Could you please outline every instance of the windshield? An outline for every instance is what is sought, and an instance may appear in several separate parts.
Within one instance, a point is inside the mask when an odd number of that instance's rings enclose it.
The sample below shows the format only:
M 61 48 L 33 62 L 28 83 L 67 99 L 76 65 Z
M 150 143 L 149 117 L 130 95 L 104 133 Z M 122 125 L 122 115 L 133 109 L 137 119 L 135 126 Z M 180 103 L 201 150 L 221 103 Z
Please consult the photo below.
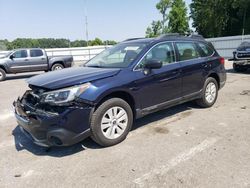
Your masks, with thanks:
M 121 43 L 104 51 L 89 61 L 85 66 L 90 67 L 110 68 L 123 68 L 127 67 L 135 60 L 138 55 L 146 45 L 145 43 Z

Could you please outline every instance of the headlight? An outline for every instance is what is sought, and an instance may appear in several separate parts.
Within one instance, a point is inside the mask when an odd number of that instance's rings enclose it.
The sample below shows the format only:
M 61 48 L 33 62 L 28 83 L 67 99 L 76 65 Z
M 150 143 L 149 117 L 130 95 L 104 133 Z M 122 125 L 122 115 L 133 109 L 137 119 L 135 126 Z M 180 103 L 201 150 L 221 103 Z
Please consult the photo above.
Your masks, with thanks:
M 68 88 L 58 90 L 50 92 L 45 92 L 47 93 L 42 94 L 41 98 L 41 102 L 48 103 L 60 104 L 69 102 L 73 101 L 76 97 L 78 97 L 83 93 L 89 88 L 91 84 L 90 83 L 86 83 L 86 84 L 81 85 Z

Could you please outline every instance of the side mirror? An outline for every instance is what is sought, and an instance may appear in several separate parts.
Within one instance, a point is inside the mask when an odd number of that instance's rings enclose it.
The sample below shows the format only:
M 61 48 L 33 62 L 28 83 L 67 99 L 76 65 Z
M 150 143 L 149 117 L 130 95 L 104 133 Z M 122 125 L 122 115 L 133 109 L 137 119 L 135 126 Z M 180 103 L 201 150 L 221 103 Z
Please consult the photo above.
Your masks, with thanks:
M 14 57 L 13 53 L 12 56 L 11 54 L 9 58 L 11 59 L 15 58 Z
M 148 61 L 147 61 L 144 67 L 147 69 L 160 69 L 162 66 L 163 65 L 161 61 L 154 60 L 150 60 Z

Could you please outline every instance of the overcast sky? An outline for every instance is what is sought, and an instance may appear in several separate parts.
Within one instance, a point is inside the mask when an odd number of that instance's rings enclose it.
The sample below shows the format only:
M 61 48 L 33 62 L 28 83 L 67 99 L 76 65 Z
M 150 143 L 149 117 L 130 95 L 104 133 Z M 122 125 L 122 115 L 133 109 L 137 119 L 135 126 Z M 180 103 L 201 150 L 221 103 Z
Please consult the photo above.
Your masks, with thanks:
M 71 40 L 82 39 L 86 40 L 85 28 L 85 12 L 87 13 L 89 25 L 88 24 L 89 38 L 92 39 L 98 37 L 104 40 L 115 40 L 119 41 L 133 37 L 141 37 L 145 36 L 146 27 L 154 20 L 162 19 L 154 5 L 160 0 L 70 0 L 0 0 L 0 39 L 5 39 L 12 40 L 16 38 L 66 38 Z M 186 0 L 186 4 L 189 5 L 191 0 Z

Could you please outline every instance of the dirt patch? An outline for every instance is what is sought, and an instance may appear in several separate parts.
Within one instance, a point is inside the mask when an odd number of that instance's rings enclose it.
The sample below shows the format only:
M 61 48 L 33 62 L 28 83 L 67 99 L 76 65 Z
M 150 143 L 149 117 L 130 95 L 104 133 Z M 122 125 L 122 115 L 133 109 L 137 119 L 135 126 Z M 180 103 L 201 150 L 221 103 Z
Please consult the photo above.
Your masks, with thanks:
M 241 95 L 245 95 L 250 96 L 250 90 L 244 90 L 239 94 Z
M 164 127 L 156 127 L 152 130 L 154 130 L 154 132 L 162 134 L 168 134 L 169 132 L 170 131 L 166 128 Z
M 192 113 L 192 111 L 187 111 L 180 114 L 180 119 L 186 118 L 187 117 L 191 115 Z

